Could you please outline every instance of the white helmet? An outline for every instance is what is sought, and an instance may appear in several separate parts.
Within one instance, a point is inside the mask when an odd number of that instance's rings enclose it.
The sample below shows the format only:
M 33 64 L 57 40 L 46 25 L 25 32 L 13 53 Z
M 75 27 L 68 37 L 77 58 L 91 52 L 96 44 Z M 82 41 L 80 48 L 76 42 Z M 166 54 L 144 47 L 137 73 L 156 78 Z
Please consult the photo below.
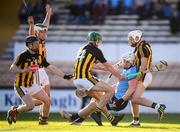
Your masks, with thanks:
M 123 54 L 121 58 L 121 60 L 129 61 L 131 64 L 134 64 L 134 60 L 135 58 L 134 53 L 130 52 L 127 52 Z
M 130 31 L 128 34 L 128 40 L 129 40 L 131 36 L 137 44 L 138 41 L 139 42 L 142 37 L 143 33 L 141 30 L 132 30 L 134 31 Z M 138 38 L 138 39 L 137 40 L 137 38 Z

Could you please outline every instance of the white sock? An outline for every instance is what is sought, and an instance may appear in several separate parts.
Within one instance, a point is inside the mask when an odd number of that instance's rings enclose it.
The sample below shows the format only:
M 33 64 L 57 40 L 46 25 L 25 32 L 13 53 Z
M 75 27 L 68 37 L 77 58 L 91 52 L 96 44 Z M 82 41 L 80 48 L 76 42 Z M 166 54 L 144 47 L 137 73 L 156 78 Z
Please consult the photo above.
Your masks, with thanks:
M 138 124 L 139 123 L 139 119 L 138 121 L 134 120 L 133 119 L 133 124 Z
M 160 106 L 160 104 L 158 104 L 155 106 L 155 110 L 157 110 L 157 112 Z

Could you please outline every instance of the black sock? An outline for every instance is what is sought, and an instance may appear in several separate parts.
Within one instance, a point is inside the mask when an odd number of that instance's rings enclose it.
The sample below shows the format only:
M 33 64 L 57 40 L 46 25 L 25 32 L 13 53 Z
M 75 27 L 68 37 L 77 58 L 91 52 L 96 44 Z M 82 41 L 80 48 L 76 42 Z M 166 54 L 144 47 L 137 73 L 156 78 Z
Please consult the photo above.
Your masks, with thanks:
M 153 102 L 151 106 L 154 110 L 155 108 L 157 104 L 158 103 Z
M 73 121 L 81 117 L 77 114 L 72 114 L 71 119 Z
M 134 121 L 139 121 L 139 117 L 133 117 Z
M 72 122 L 73 121 L 78 120 L 75 122 L 83 122 L 84 120 L 85 119 L 81 117 L 77 114 L 79 113 L 75 114 L 74 113 L 71 117 Z

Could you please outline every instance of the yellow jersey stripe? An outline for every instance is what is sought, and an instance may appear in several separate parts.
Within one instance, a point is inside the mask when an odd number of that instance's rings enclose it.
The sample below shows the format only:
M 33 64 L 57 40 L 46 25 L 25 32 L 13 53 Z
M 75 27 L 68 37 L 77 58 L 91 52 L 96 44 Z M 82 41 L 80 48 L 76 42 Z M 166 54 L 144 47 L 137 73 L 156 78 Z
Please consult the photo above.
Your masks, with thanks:
M 145 56 L 143 52 L 143 44 L 141 44 L 138 49 L 139 49 L 139 50 L 141 57 L 144 57 Z
M 42 49 L 43 45 L 42 47 L 42 43 L 39 43 L 39 54 L 42 55 L 43 55 L 42 51 L 43 53 Z
M 86 74 L 87 65 L 92 56 L 93 55 L 89 53 L 87 57 L 83 66 L 82 73 L 82 78 L 85 78 L 86 77 L 85 72 Z
M 30 81 L 33 73 L 31 72 L 29 72 L 27 80 L 27 86 L 28 88 L 31 84 L 30 85 L 31 82 Z M 30 62 L 30 65 L 33 65 L 33 62 Z
M 25 84 L 25 78 L 27 74 L 28 73 L 22 73 L 22 82 L 21 86 L 23 86 L 24 88 Z M 27 68 L 28 67 L 28 63 L 27 62 L 24 64 L 24 68 Z

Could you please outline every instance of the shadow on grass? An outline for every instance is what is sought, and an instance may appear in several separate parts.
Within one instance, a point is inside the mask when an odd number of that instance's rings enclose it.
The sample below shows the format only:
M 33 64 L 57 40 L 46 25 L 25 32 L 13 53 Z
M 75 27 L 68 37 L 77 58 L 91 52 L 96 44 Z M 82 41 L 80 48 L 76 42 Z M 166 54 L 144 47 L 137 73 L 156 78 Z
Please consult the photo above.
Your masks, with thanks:
M 164 119 L 160 122 L 159 120 L 158 122 L 157 115 L 155 114 L 142 114 L 140 117 L 140 122 L 145 123 L 157 123 L 166 124 L 164 123 L 173 124 L 180 124 L 180 119 L 179 121 L 180 114 L 166 114 Z M 38 113 L 24 113 L 22 114 L 18 117 L 18 121 L 38 121 Z M 50 121 L 48 122 L 65 122 L 67 121 L 63 119 L 60 115 L 61 114 L 55 113 L 51 113 L 48 120 Z M 126 114 L 124 118 L 121 122 L 125 123 L 129 122 L 129 124 L 132 120 L 132 116 L 130 114 Z M 6 120 L 6 113 L 4 112 L 0 112 L 0 120 Z M 95 122 L 90 118 L 88 118 L 88 119 L 84 121 L 87 122 Z M 102 117 L 103 122 L 108 122 L 107 119 L 105 119 L 102 115 L 103 119 Z

